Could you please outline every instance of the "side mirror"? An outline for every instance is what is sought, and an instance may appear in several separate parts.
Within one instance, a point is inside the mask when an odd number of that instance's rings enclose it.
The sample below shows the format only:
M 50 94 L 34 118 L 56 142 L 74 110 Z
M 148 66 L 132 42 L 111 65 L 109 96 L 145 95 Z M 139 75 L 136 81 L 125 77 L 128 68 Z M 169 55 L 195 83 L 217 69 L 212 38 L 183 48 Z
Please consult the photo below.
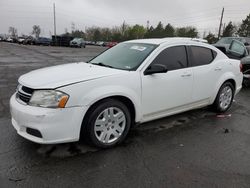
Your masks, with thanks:
M 166 73 L 168 70 L 166 66 L 161 64 L 155 64 L 150 66 L 145 70 L 144 75 L 150 75 L 158 73 Z
M 248 56 L 247 51 L 247 50 L 244 44 L 239 41 L 233 40 L 230 45 L 228 52 L 228 56 L 231 58 L 238 59 L 240 59 L 246 56 L 247 54 Z

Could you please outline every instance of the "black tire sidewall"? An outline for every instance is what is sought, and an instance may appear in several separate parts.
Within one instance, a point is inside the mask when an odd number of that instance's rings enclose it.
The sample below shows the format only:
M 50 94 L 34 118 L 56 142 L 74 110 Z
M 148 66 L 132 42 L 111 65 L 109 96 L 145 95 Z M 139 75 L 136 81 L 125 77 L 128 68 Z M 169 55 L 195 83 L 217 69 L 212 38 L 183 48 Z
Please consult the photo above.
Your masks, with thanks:
M 220 88 L 216 97 L 216 99 L 213 105 L 216 111 L 216 112 L 220 112 L 223 113 L 227 111 L 231 106 L 234 99 L 235 91 L 235 89 L 232 83 L 228 82 L 225 82 Z M 222 109 L 220 106 L 220 95 L 222 91 L 225 87 L 226 87 L 229 86 L 231 88 L 232 92 L 232 98 L 230 104 L 226 109 Z
M 83 134 L 88 137 L 87 138 L 90 143 L 98 147 L 103 148 L 109 148 L 119 144 L 124 140 L 128 133 L 131 125 L 131 116 L 129 111 L 126 105 L 125 105 L 121 102 L 113 99 L 109 99 L 103 101 L 97 105 L 93 107 L 87 115 L 89 117 L 85 118 L 87 119 L 85 126 L 86 126 L 85 129 L 84 129 L 87 134 Z M 109 107 L 114 107 L 118 108 L 124 112 L 126 119 L 126 124 L 124 132 L 122 134 L 119 139 L 118 138 L 115 142 L 108 144 L 103 143 L 99 141 L 96 137 L 94 129 L 95 122 L 100 113 L 102 112 Z

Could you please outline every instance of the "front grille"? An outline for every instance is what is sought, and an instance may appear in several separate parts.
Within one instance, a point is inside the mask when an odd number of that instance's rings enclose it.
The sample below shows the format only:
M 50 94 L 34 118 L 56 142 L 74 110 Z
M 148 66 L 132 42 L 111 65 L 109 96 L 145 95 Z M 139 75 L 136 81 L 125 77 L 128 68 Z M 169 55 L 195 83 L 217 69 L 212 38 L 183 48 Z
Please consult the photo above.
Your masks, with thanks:
M 19 85 L 17 89 L 17 91 L 16 98 L 27 104 L 30 100 L 34 90 L 30 88 L 20 85 Z

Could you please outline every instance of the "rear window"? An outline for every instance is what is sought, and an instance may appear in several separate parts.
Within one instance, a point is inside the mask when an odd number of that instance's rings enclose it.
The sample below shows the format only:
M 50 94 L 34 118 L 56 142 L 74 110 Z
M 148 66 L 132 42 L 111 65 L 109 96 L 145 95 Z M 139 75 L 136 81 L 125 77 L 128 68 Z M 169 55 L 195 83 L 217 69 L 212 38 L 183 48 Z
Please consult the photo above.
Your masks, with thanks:
M 192 66 L 198 66 L 207 65 L 211 63 L 214 59 L 216 57 L 217 53 L 212 50 L 208 48 L 195 46 L 191 46 L 193 47 L 190 47 L 192 55 Z

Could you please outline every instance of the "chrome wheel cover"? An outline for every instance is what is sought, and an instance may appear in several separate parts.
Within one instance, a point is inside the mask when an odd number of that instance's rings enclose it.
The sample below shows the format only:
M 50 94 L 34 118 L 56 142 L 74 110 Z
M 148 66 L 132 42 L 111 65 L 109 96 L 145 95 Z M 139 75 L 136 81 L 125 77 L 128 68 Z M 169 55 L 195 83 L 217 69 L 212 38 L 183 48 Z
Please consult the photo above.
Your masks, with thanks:
M 232 99 L 233 95 L 233 91 L 232 91 L 231 87 L 227 86 L 223 88 L 220 94 L 219 101 L 220 108 L 224 110 L 228 108 L 230 106 Z
M 109 107 L 100 113 L 97 118 L 94 125 L 94 132 L 96 137 L 99 141 L 103 143 L 108 144 L 112 143 L 118 140 L 122 135 L 125 129 L 126 125 L 126 118 L 124 112 L 120 109 L 116 107 Z

